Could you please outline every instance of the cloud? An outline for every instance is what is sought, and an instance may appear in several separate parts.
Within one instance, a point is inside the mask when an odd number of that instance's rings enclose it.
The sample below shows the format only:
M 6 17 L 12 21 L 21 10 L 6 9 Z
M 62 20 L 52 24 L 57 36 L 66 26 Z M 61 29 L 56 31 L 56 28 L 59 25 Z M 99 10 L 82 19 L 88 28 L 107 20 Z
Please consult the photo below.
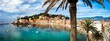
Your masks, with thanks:
M 0 5 L 0 10 L 2 10 L 8 12 L 17 12 L 18 10 L 16 8 L 18 5 L 22 3 L 20 0 L 4 0 L 0 1 L 1 2 L 2 2 Z
M 40 2 L 38 0 L 22 0 L 23 2 L 32 3 L 37 2 L 35 1 Z
M 49 4 L 48 4 L 42 8 L 42 6 L 45 1 L 46 0 L 1 0 L 3 1 L 0 0 L 0 4 L 1 2 L 0 6 L 0 10 L 5 11 L 3 12 L 7 12 L 7 15 L 2 14 L 5 16 L 9 16 L 11 18 L 16 18 L 13 16 L 21 16 L 22 17 L 27 15 L 27 16 L 35 14 L 43 13 L 46 9 Z M 84 5 L 82 1 L 79 1 L 77 4 L 77 11 L 78 9 L 77 13 L 77 17 L 86 17 L 99 16 L 109 16 L 110 14 L 107 14 L 110 12 L 106 9 L 100 9 L 99 6 L 100 5 L 94 4 L 93 5 L 94 8 L 92 9 L 89 7 Z M 55 5 L 49 12 L 49 13 L 56 14 L 62 14 L 68 16 L 69 16 L 69 9 L 64 10 L 60 9 L 56 12 L 55 11 L 58 5 Z M 60 4 L 60 2 L 56 3 L 59 4 Z
M 27 11 L 27 13 L 30 9 L 30 11 L 34 9 L 37 9 L 42 6 L 39 6 L 42 4 L 37 2 L 41 2 L 42 1 L 34 0 L 1 0 L 0 3 L 1 3 L 0 6 L 0 10 L 1 10 L 11 13 L 19 12 L 23 12 Z M 22 4 L 25 3 L 27 4 Z M 35 4 L 30 4 L 33 3 Z M 36 6 L 36 4 L 37 4 L 37 5 Z

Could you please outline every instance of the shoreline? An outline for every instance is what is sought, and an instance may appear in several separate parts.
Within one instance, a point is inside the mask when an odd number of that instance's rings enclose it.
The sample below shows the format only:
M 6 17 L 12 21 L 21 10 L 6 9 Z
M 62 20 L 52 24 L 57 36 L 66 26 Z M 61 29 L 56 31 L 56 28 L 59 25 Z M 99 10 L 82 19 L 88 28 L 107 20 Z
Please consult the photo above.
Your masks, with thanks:
M 40 27 L 44 27 L 47 26 L 53 28 L 61 29 L 68 30 L 70 31 L 71 27 L 70 26 L 70 20 L 60 20 L 62 19 L 56 20 L 37 20 L 39 19 L 35 20 L 30 20 L 26 22 L 26 20 L 21 19 L 23 20 L 18 20 L 13 22 L 13 24 L 18 24 L 17 21 L 20 21 L 21 25 L 24 24 L 22 25 L 26 25 L 30 27 L 35 26 L 36 28 L 36 26 Z M 80 28 L 78 25 L 77 28 L 78 32 L 85 32 L 81 29 L 83 28 Z

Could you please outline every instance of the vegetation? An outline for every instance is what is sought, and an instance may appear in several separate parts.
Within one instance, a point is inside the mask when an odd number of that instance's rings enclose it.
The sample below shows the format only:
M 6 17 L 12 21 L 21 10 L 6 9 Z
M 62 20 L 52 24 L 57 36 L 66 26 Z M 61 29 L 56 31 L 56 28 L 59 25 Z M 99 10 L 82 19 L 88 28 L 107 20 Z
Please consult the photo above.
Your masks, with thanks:
M 90 41 L 89 36 L 89 31 L 93 32 L 92 33 L 92 38 L 96 40 L 97 41 L 101 39 L 103 39 L 103 37 L 102 32 L 101 34 L 98 30 L 97 32 L 97 28 L 93 26 L 93 21 L 89 19 L 85 19 L 82 23 L 82 26 L 85 31 L 86 31 L 87 41 Z
M 103 40 L 103 34 L 98 31 L 94 32 L 92 35 L 93 39 L 97 40 L 95 41 L 102 40 Z
M 76 17 L 77 13 L 76 15 L 77 11 L 77 4 L 78 0 L 46 0 L 44 4 L 43 5 L 43 6 L 47 4 L 48 3 L 50 3 L 47 8 L 44 14 L 44 15 L 47 14 L 48 11 L 54 6 L 55 6 L 55 4 L 59 2 L 60 1 L 61 1 L 60 5 L 59 3 L 57 8 L 56 11 L 60 8 L 67 9 L 68 5 L 69 5 L 70 16 L 71 28 L 71 32 L 70 41 L 77 41 L 76 37 L 77 35 L 77 27 L 76 29 L 77 25 L 76 20 L 77 22 Z M 105 7 L 103 3 L 103 0 L 82 0 L 84 3 L 85 4 L 88 6 L 90 6 L 92 9 L 92 3 L 90 2 L 96 2 L 102 5 L 104 9 Z
M 34 19 L 38 19 L 39 17 L 40 16 L 44 14 L 42 13 L 38 14 L 37 16 L 37 14 L 30 16 L 21 17 L 21 19 L 25 19 L 28 20 L 30 18 Z M 50 18 L 54 18 L 60 15 L 48 14 L 46 14 L 46 16 Z M 63 17 L 67 19 L 69 19 L 69 17 L 62 15 L 60 16 Z M 19 16 L 18 21 L 20 18 Z
M 93 21 L 89 19 L 85 19 L 82 23 L 82 26 L 85 31 L 86 31 L 87 37 L 87 41 L 91 40 L 89 38 L 89 31 L 94 32 L 97 30 L 95 29 L 97 28 L 93 27 L 92 23 L 93 25 Z

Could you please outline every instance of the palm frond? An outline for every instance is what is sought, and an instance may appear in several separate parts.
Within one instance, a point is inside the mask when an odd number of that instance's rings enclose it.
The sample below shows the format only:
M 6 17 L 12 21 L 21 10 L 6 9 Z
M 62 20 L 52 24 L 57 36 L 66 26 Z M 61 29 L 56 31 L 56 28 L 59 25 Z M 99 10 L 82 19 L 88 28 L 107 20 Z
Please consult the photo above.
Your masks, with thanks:
M 97 0 L 96 2 L 100 4 L 100 6 L 101 4 L 103 8 L 105 8 L 104 3 L 103 4 L 104 0 Z
M 45 12 L 46 13 L 54 6 L 55 6 L 56 3 L 60 1 L 61 1 L 60 5 L 59 3 L 57 8 L 56 11 L 60 8 L 64 9 L 62 10 L 67 9 L 68 5 L 69 3 L 70 5 L 69 1 L 73 1 L 72 2 L 74 1 L 72 0 L 46 0 L 43 5 L 42 7 L 46 5 L 48 3 L 50 3 Z M 105 8 L 104 4 L 104 0 L 82 0 L 85 5 L 90 6 L 90 8 L 93 8 L 92 3 L 93 2 L 100 3 L 98 4 L 102 5 L 103 8 Z M 108 0 L 106 1 L 110 1 L 110 0 Z M 73 0 L 76 1 L 78 0 Z
M 66 0 L 65 10 L 66 9 L 67 9 L 68 4 L 68 0 Z
M 91 7 L 92 9 L 92 3 L 90 2 L 95 2 L 100 4 L 100 6 L 101 4 L 103 8 L 105 8 L 104 4 L 104 0 L 82 0 L 84 4 Z M 109 2 L 110 0 L 107 1 Z
M 93 23 L 93 21 L 89 19 L 85 19 L 82 23 L 82 27 L 86 30 L 84 31 L 90 31 L 94 32 L 96 29 L 97 28 L 92 25 Z
M 58 7 L 57 6 L 56 12 L 61 6 L 62 8 L 66 0 L 62 0 L 62 1 Z
M 90 0 L 82 0 L 84 4 L 91 7 L 92 9 L 92 5 Z M 94 1 L 95 0 L 93 0 L 93 1 Z
M 67 0 L 64 0 L 62 6 L 63 11 L 65 6 L 66 1 Z
M 93 26 L 90 26 L 89 30 L 93 32 L 91 33 L 93 33 L 97 31 L 97 28 Z
M 60 1 L 61 1 L 60 5 L 59 3 L 57 8 L 56 11 L 60 8 L 62 8 L 64 11 L 64 7 L 66 9 L 68 5 L 68 0 L 61 0 L 63 1 L 59 0 L 46 0 L 43 5 L 42 7 L 46 5 L 48 3 L 50 3 L 45 12 L 45 14 L 54 6 L 55 6 L 56 3 Z
M 106 0 L 109 2 L 110 2 L 110 0 Z
M 45 12 L 45 15 L 57 2 L 59 1 L 57 0 L 53 0 L 47 8 Z
M 42 6 L 42 7 L 46 5 L 46 4 L 50 2 L 50 0 L 46 0 L 46 1 Z
M 97 40 L 99 40 L 103 39 L 103 34 L 98 31 L 96 31 L 96 32 L 92 34 L 92 37 Z

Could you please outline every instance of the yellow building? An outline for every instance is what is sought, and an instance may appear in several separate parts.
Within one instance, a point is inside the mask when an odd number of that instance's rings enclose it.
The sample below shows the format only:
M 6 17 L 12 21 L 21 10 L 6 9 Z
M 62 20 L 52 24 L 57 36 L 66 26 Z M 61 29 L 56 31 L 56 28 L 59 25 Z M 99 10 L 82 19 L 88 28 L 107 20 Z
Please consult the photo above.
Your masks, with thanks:
M 29 18 L 29 22 L 32 23 L 33 23 L 33 22 L 32 18 Z
M 21 23 L 23 23 L 23 20 L 20 18 L 18 21 Z
M 42 14 L 40 17 L 39 15 L 39 19 L 42 20 L 45 18 Z

